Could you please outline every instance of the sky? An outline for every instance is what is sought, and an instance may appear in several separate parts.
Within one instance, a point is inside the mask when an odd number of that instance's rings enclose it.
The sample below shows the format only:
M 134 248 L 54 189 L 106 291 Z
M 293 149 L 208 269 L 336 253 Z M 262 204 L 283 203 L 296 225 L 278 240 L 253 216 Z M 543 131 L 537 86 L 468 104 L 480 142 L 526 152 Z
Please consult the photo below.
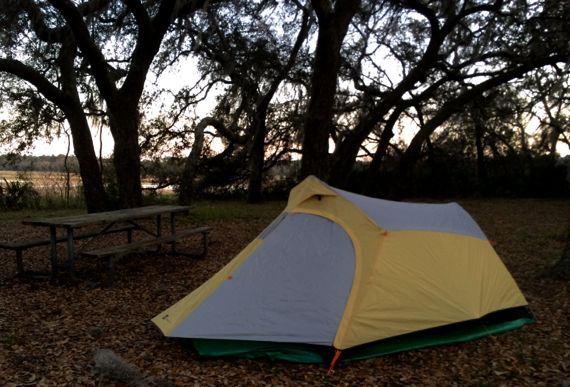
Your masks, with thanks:
M 37 140 L 34 144 L 33 148 L 30 150 L 30 154 L 35 156 L 46 155 L 57 155 L 66 154 L 68 146 L 68 138 L 60 137 L 58 138 L 54 138 L 50 141 L 46 140 Z M 103 157 L 108 157 L 112 155 L 113 141 L 112 136 L 108 132 L 104 132 L 102 153 Z M 559 141 L 557 148 L 558 153 L 563 157 L 570 154 L 570 148 L 565 144 Z M 94 144 L 97 154 L 99 149 L 99 139 L 98 135 L 94 135 Z M 404 134 L 406 142 L 409 143 L 409 141 L 413 135 L 413 131 Z M 5 148 L 0 147 L 0 153 L 4 153 Z M 73 154 L 73 147 L 71 143 L 70 154 Z
M 33 148 L 30 153 L 37 156 L 42 155 L 55 155 L 66 154 L 68 145 L 66 138 L 55 138 L 50 142 L 43 140 L 36 141 Z M 103 157 L 108 157 L 112 155 L 113 142 L 112 137 L 108 133 L 103 139 Z M 557 148 L 558 153 L 563 157 L 570 154 L 570 148 L 565 144 L 559 141 Z M 94 143 L 97 153 L 99 148 L 99 138 L 95 137 Z M 409 137 L 406 142 L 409 143 L 412 133 L 408 133 L 406 137 Z M 72 145 L 70 153 L 73 154 L 73 148 Z
M 196 66 L 194 58 L 188 58 L 181 63 L 164 72 L 157 83 L 163 88 L 168 89 L 174 94 L 184 87 L 192 84 L 196 82 L 198 74 L 195 70 Z M 34 142 L 33 147 L 29 150 L 29 154 L 37 156 L 46 155 L 46 156 L 66 154 L 68 146 L 68 140 L 66 136 L 62 136 L 49 139 L 39 139 Z M 114 142 L 112 137 L 108 128 L 103 128 L 103 139 L 102 156 L 107 157 L 111 156 Z M 197 112 L 200 116 L 206 116 L 212 110 L 214 97 L 213 95 L 196 108 Z M 98 155 L 99 149 L 100 138 L 97 130 L 92 128 L 94 146 Z M 145 88 L 150 88 L 158 81 L 150 73 Z M 8 148 L 0 146 L 0 153 L 5 153 Z M 0 111 L 0 119 L 5 117 L 8 113 Z M 70 154 L 74 154 L 72 143 L 70 149 Z M 160 109 L 157 107 L 157 114 Z
M 184 62 L 163 73 L 158 81 L 149 76 L 146 87 L 149 88 L 154 84 L 158 84 L 162 87 L 169 90 L 174 94 L 178 92 L 182 87 L 195 83 L 197 79 L 196 64 L 194 58 L 190 58 Z M 41 139 L 35 141 L 33 148 L 29 150 L 29 154 L 38 156 L 41 155 L 57 155 L 66 154 L 68 147 L 68 140 L 66 136 L 53 138 L 51 140 Z M 208 99 L 199 104 L 196 108 L 196 113 L 198 118 L 202 118 L 208 115 L 214 106 L 216 95 L 211 95 Z M 114 142 L 108 128 L 103 128 L 103 137 L 102 156 L 107 157 L 111 156 Z M 415 133 L 416 129 L 411 127 L 402 134 L 403 140 L 408 144 Z M 570 148 L 565 144 L 559 143 L 557 148 L 558 152 L 562 157 L 570 154 Z M 99 133 L 94 133 L 94 146 L 97 153 L 99 153 Z M 0 153 L 6 153 L 8 148 L 0 146 Z M 6 115 L 6 112 L 0 112 L 0 120 Z M 160 107 L 156 106 L 156 113 L 159 113 Z M 331 141 L 330 151 L 335 146 Z M 70 154 L 73 154 L 73 147 L 71 144 Z M 530 127 L 529 132 L 534 131 Z M 163 99 L 160 103 L 165 103 Z
M 53 138 L 50 143 L 46 140 L 38 140 L 35 142 L 33 147 L 30 151 L 31 154 L 36 156 L 45 155 L 57 155 L 66 154 L 68 145 L 68 141 L 67 138 L 60 138 Z M 104 140 L 103 151 L 103 157 L 109 157 L 112 153 L 113 142 L 111 137 L 107 136 Z M 98 153 L 98 149 L 99 139 L 95 137 L 94 145 Z M 70 154 L 73 154 L 73 145 L 71 144 Z

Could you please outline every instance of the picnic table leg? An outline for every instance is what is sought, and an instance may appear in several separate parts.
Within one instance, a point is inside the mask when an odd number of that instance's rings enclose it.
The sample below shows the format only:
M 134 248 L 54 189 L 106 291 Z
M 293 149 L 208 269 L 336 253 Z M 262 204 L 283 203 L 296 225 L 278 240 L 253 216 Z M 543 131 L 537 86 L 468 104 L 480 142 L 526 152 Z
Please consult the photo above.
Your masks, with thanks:
M 171 252 L 174 254 L 176 251 L 176 238 L 175 219 L 175 213 L 173 212 L 171 212 L 170 217 L 170 230 L 172 238 L 171 248 Z
M 51 269 L 51 281 L 55 281 L 58 274 L 58 270 L 57 247 L 57 239 L 56 230 L 55 226 L 50 226 L 50 245 L 51 249 L 50 253 Z
M 202 233 L 202 237 L 203 249 L 202 255 L 204 256 L 207 254 L 208 248 L 208 232 L 206 231 Z
M 161 220 L 161 216 L 160 214 L 156 216 L 156 234 L 157 238 L 160 238 L 162 233 L 162 225 Z
M 157 239 L 160 239 L 162 235 L 162 218 L 161 214 L 158 214 L 156 217 L 156 235 Z M 159 244 L 156 251 L 158 252 L 161 250 L 162 246 Z
M 105 281 L 103 285 L 103 286 L 108 288 L 113 286 L 115 277 L 115 261 L 116 257 L 114 256 L 110 256 L 109 258 L 108 256 L 107 267 L 107 273 Z
M 17 274 L 19 275 L 23 275 L 24 273 L 23 258 L 22 253 L 22 249 L 17 249 L 16 252 L 16 258 Z
M 66 264 L 72 278 L 75 278 L 75 267 L 74 263 L 75 263 L 74 240 L 74 235 L 73 228 L 67 228 L 67 250 L 68 256 Z

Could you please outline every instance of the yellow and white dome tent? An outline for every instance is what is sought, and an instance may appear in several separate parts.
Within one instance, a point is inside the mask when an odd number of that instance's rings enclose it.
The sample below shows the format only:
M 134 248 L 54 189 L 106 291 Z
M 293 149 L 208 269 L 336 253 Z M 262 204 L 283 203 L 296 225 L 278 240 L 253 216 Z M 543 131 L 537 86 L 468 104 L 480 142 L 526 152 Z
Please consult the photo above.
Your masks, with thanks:
M 430 204 L 395 202 L 367 197 L 331 187 L 314 177 L 309 177 L 292 190 L 285 210 L 266 229 L 229 263 L 205 283 L 152 320 L 167 337 L 191 338 L 199 353 L 206 356 L 270 357 L 302 362 L 325 361 L 342 352 L 341 359 L 358 359 L 426 346 L 463 341 L 520 327 L 533 321 L 522 293 L 480 228 L 466 211 L 456 203 Z

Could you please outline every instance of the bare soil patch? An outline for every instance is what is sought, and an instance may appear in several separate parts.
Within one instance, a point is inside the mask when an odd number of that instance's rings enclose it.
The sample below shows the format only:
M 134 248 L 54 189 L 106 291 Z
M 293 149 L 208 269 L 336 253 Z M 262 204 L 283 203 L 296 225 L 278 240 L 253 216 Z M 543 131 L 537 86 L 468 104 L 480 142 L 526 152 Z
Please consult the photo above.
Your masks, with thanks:
M 226 359 L 200 359 L 185 343 L 164 337 L 149 320 L 201 284 L 223 266 L 265 227 L 266 221 L 252 219 L 208 221 L 213 228 L 208 256 L 201 260 L 175 256 L 134 256 L 124 260 L 117 267 L 115 287 L 109 289 L 95 288 L 88 282 L 51 284 L 47 281 L 15 278 L 14 253 L 0 250 L 0 385 L 127 385 L 109 376 L 101 379 L 95 368 L 95 354 L 102 349 L 108 349 L 120 356 L 142 375 L 139 384 L 168 386 L 334 385 L 342 386 L 403 385 L 560 385 L 570 382 L 570 283 L 545 278 L 542 273 L 560 255 L 568 225 L 569 204 L 565 201 L 543 200 L 472 200 L 460 202 L 478 221 L 524 293 L 538 322 L 518 330 L 462 344 L 423 349 L 372 359 L 338 365 L 335 373 L 329 376 L 325 365 L 307 365 L 261 360 Z M 0 239 L 30 238 L 40 232 L 14 222 L 0 223 Z M 25 253 L 28 268 L 47 269 L 48 248 L 38 248 Z M 97 278 L 102 268 L 85 261 L 80 268 L 83 273 Z M 198 241 L 188 241 L 189 247 L 198 245 Z

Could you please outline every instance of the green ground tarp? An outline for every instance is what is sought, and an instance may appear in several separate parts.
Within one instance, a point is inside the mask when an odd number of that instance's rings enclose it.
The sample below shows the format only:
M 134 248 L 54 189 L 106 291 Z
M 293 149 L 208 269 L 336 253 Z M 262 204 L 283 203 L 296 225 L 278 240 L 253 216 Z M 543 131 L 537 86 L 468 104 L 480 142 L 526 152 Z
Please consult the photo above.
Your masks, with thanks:
M 409 350 L 468 341 L 490 335 L 513 330 L 534 322 L 533 317 L 522 317 L 515 320 L 482 325 L 466 324 L 454 324 L 450 326 L 423 331 L 379 341 L 343 351 L 340 361 L 359 360 L 386 355 Z M 327 363 L 332 357 L 334 351 L 332 347 L 298 344 L 251 341 L 192 339 L 192 343 L 199 354 L 205 357 L 218 357 L 263 358 L 288 361 L 299 363 Z

